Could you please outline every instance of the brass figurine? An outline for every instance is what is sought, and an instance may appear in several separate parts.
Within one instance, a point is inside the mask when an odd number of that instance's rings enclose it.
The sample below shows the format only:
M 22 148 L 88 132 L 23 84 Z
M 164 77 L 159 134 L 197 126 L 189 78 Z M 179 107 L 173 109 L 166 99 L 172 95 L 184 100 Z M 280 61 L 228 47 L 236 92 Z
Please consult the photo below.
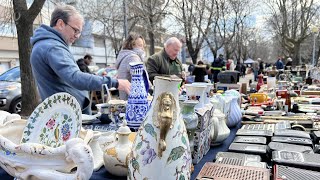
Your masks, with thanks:
M 173 124 L 177 117 L 177 108 L 176 103 L 174 97 L 172 93 L 166 92 L 160 95 L 157 100 L 156 108 L 153 114 L 153 118 L 154 124 L 157 128 L 160 128 L 160 138 L 158 148 L 158 157 L 162 158 L 162 154 L 166 149 L 166 137 L 168 132 L 173 126 Z

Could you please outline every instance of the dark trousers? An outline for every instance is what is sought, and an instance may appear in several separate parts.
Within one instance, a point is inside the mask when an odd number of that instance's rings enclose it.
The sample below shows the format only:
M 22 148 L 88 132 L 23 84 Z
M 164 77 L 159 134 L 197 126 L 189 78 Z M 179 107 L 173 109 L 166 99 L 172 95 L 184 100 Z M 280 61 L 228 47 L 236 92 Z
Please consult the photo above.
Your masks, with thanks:
M 213 70 L 213 75 L 214 83 L 217 83 L 218 81 L 218 75 L 220 71 L 221 70 Z

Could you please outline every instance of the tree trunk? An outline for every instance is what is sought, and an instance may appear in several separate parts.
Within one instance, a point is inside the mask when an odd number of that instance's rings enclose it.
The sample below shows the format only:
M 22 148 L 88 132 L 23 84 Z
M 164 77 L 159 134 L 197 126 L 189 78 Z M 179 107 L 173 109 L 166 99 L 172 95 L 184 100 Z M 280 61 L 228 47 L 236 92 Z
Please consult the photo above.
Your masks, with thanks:
M 149 40 L 150 46 L 150 50 L 149 48 L 150 54 L 151 55 L 153 55 L 155 52 L 155 45 L 154 36 L 154 32 L 152 31 L 148 31 Z
M 21 83 L 22 101 L 22 110 L 21 115 L 27 116 L 31 115 L 31 114 L 38 104 L 39 98 L 34 80 L 30 63 L 30 59 L 31 49 L 30 38 L 33 34 L 33 24 L 34 20 L 41 10 L 46 0 L 39 0 L 33 2 L 29 9 L 25 0 L 13 0 L 14 18 L 17 31 L 18 39 L 18 44 L 19 54 Z
M 34 79 L 32 73 L 30 62 L 31 47 L 30 40 L 29 38 L 32 36 L 33 32 L 33 25 L 31 24 L 25 24 L 20 22 L 20 23 L 17 27 L 18 40 L 19 54 L 21 77 L 22 91 L 21 89 L 22 95 L 22 110 L 21 114 L 27 116 L 31 115 L 31 114 L 38 104 L 39 100 L 39 96 L 38 95 L 37 90 Z
M 191 57 L 193 64 L 196 64 L 197 62 L 198 51 L 197 50 L 193 48 L 192 43 L 192 41 L 187 39 L 186 38 L 186 43 L 190 57 Z
M 293 53 L 291 59 L 292 57 L 292 64 L 295 65 L 300 65 L 301 61 L 300 63 L 300 43 L 296 43 L 295 45 L 294 43 L 294 51 L 291 53 Z

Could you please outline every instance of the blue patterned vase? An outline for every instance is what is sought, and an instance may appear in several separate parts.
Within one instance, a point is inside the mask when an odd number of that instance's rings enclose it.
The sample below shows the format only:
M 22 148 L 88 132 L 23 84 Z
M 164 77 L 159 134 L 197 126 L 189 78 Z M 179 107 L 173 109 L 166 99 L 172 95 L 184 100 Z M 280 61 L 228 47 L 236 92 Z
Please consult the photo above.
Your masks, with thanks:
M 144 67 L 142 62 L 132 62 L 131 64 L 130 62 L 131 69 L 130 71 L 132 76 L 130 93 L 128 97 L 128 101 L 126 109 L 126 119 L 129 127 L 136 130 L 140 127 L 140 125 L 145 117 L 147 112 L 149 108 L 147 97 L 148 87 L 148 80 L 145 72 Z

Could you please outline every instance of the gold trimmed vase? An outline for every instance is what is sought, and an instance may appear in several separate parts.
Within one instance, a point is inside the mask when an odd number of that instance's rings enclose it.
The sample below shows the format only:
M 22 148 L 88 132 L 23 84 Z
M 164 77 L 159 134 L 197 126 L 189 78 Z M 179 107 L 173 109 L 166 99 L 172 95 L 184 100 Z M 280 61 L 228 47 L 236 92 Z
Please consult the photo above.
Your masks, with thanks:
M 192 162 L 188 137 L 186 129 L 180 110 L 178 95 L 179 91 L 178 87 L 182 79 L 163 77 L 156 77 L 154 82 L 155 88 L 155 95 L 151 107 L 146 116 L 137 133 L 133 146 L 132 152 L 129 159 L 129 166 L 128 179 L 136 180 L 139 179 L 163 179 L 167 180 L 186 179 L 190 179 L 191 173 L 191 164 Z

